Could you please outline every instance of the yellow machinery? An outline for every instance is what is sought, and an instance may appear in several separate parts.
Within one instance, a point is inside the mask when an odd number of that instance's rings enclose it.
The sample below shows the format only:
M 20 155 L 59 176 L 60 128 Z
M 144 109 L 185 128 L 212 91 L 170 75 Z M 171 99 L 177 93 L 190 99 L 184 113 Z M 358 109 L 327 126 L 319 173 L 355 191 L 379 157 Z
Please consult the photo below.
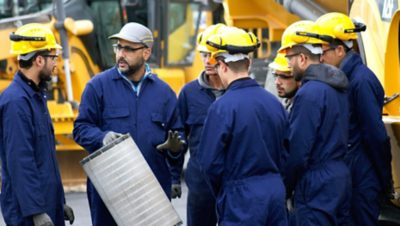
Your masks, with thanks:
M 367 30 L 360 35 L 358 41 L 358 49 L 365 63 L 378 77 L 385 90 L 385 101 L 383 118 L 388 134 L 391 138 L 392 152 L 392 170 L 396 194 L 393 203 L 400 207 L 400 100 L 399 96 L 400 92 L 400 37 L 399 33 L 400 27 L 400 0 L 338 0 L 334 1 L 324 0 L 249 0 L 244 3 L 234 0 L 223 0 L 225 15 L 226 24 L 252 30 L 257 35 L 263 46 L 256 55 L 255 63 L 259 60 L 266 62 L 274 57 L 283 31 L 292 22 L 302 19 L 314 20 L 324 13 L 334 11 L 348 14 L 352 18 L 367 25 Z M 397 212 L 392 214 L 396 220 L 387 220 L 395 225 L 400 225 L 400 214 Z M 265 76 L 265 70 L 261 70 Z
M 86 84 L 90 78 L 104 69 L 114 66 L 115 60 L 111 42 L 107 37 L 118 32 L 124 23 L 132 21 L 138 22 L 148 26 L 153 32 L 155 42 L 150 63 L 154 73 L 170 84 L 177 94 L 183 85 L 197 76 L 201 66 L 199 57 L 195 50 L 195 41 L 201 23 L 202 5 L 189 0 L 57 0 L 53 1 L 49 0 L 0 0 L 0 92 L 5 89 L 12 80 L 17 68 L 17 62 L 16 57 L 9 54 L 10 43 L 8 37 L 20 25 L 33 22 L 38 22 L 48 25 L 56 35 L 57 41 L 63 45 L 63 57 L 59 59 L 57 72 L 51 84 L 48 105 L 55 130 L 57 146 L 57 155 L 64 186 L 84 184 L 86 178 L 79 163 L 82 158 L 86 156 L 86 152 L 72 140 L 73 123 L 77 114 L 77 107 Z

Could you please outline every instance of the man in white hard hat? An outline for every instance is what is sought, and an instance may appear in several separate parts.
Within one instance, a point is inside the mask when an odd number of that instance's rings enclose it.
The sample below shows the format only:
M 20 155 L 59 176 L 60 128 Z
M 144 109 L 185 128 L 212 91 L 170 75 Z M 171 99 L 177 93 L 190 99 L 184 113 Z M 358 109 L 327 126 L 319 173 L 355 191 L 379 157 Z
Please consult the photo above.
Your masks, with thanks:
M 175 109 L 177 98 L 173 90 L 153 73 L 146 61 L 150 59 L 153 42 L 152 32 L 146 27 L 137 23 L 127 23 L 118 34 L 113 35 L 109 38 L 118 41 L 113 45 L 116 56 L 116 66 L 109 69 L 94 77 L 87 85 L 83 94 L 78 116 L 75 122 L 73 132 L 75 141 L 91 153 L 103 146 L 111 143 L 122 134 L 130 133 L 168 197 L 171 195 L 171 175 L 169 165 L 174 166 L 184 143 L 180 140 L 177 130 L 182 128 Z M 110 226 L 117 225 L 89 180 L 88 185 L 88 196 L 91 209 L 92 223 L 96 226 Z

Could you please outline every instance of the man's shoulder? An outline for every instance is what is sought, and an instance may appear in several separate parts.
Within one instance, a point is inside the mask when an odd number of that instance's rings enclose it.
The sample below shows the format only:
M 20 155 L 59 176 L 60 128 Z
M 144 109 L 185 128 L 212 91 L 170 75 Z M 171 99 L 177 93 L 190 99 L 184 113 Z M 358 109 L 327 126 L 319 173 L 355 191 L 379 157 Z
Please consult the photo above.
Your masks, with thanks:
M 360 64 L 358 64 L 354 71 L 353 70 L 352 77 L 353 77 L 352 82 L 359 83 L 369 83 L 371 82 L 376 83 L 380 81 L 377 78 L 377 77 L 373 71 L 364 64 L 362 63 Z
M 21 85 L 14 81 L 0 94 L 0 100 L 2 101 L 4 100 L 19 99 L 23 98 L 28 95 L 26 93 Z
M 195 80 L 193 80 L 184 85 L 182 89 L 182 92 L 187 92 L 191 90 L 199 88 L 200 84 L 199 86 L 199 83 L 197 79 Z
M 23 106 L 28 106 L 27 103 L 31 101 L 29 99 L 29 95 L 24 91 L 22 87 L 18 86 L 18 84 L 12 84 L 0 94 L 0 108 L 2 108 L 5 106 L 20 106 L 17 108 L 25 107 Z
M 149 78 L 151 81 L 152 85 L 162 90 L 166 91 L 170 91 L 174 92 L 173 91 L 171 87 L 168 83 L 163 80 L 159 78 L 157 74 L 150 74 L 151 78 Z
M 115 67 L 112 67 L 97 74 L 89 81 L 93 83 L 108 81 L 111 80 L 113 76 L 118 74 L 118 72 Z

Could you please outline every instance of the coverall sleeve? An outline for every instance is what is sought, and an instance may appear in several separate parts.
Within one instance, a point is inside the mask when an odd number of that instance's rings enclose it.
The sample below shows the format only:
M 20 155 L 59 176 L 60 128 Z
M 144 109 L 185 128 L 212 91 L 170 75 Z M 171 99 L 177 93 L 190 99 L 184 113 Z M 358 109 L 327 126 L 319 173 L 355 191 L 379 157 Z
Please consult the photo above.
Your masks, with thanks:
M 364 83 L 359 85 L 354 96 L 356 105 L 356 113 L 359 118 L 361 130 L 363 145 L 366 150 L 370 160 L 371 160 L 379 178 L 381 184 L 385 190 L 391 189 L 392 183 L 391 161 L 392 157 L 389 137 L 387 135 L 382 118 L 382 110 L 380 102 L 384 100 L 378 100 L 374 95 L 372 84 L 363 81 Z
M 177 106 L 178 107 L 178 111 L 184 130 L 183 129 L 184 135 L 185 142 L 186 141 L 187 141 L 190 132 L 190 128 L 186 123 L 187 120 L 189 115 L 188 111 L 188 107 L 186 94 L 184 90 L 179 94 Z
M 105 135 L 108 131 L 103 131 L 98 127 L 101 123 L 101 99 L 96 90 L 91 83 L 88 83 L 82 95 L 81 102 L 79 109 L 79 114 L 77 118 L 74 123 L 74 128 L 73 133 L 74 139 L 77 143 L 83 147 L 90 153 L 91 153 L 102 147 L 102 141 Z
M 230 137 L 230 126 L 228 125 L 226 117 L 223 117 L 224 114 L 218 113 L 212 104 L 206 118 L 200 142 L 198 154 L 198 160 L 200 164 L 200 169 L 204 176 L 215 197 L 217 197 L 222 185 L 222 181 L 224 170 L 225 155 L 224 150 L 225 152 L 226 145 L 229 141 Z
M 311 153 L 312 148 L 315 142 L 317 130 L 321 119 L 321 112 L 318 104 L 312 101 L 306 99 L 301 96 L 296 96 L 296 98 L 289 119 L 290 123 L 289 146 L 289 156 L 284 168 L 284 180 L 287 191 L 287 195 L 291 195 L 296 185 L 299 178 L 301 178 L 307 168 Z
M 26 217 L 36 214 L 45 212 L 45 191 L 42 186 L 40 178 L 41 174 L 38 168 L 38 163 L 35 158 L 36 152 L 41 150 L 35 150 L 33 146 L 35 142 L 34 128 L 34 124 L 27 100 L 22 99 L 17 101 L 9 102 L 3 112 L 4 116 L 2 119 L 5 149 L 6 166 L 9 173 L 8 181 L 10 179 L 13 192 L 16 197 L 23 216 Z
M 177 99 L 175 93 L 171 90 L 167 107 L 168 122 L 167 131 L 169 130 L 178 131 L 181 137 L 184 138 L 183 125 L 180 117 L 179 116 L 179 110 L 177 106 Z M 180 179 L 182 171 L 184 159 L 184 151 L 187 147 L 185 144 L 183 148 L 182 146 L 182 151 L 176 154 L 172 153 L 173 152 L 168 151 L 167 155 L 167 159 L 170 167 L 171 174 L 172 184 L 180 184 Z

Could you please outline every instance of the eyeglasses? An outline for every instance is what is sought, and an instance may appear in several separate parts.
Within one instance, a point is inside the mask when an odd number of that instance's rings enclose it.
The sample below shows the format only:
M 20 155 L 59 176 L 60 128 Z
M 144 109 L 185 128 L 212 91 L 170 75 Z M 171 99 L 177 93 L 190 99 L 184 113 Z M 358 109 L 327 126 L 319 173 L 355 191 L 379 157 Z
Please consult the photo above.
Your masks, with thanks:
M 138 50 L 142 49 L 147 48 L 146 46 L 142 46 L 140 47 L 134 48 L 127 46 L 123 46 L 119 44 L 113 44 L 114 52 L 116 53 L 122 50 L 123 50 L 128 53 L 132 53 Z
M 325 52 L 331 51 L 336 49 L 336 47 L 331 47 L 322 51 L 322 55 L 325 55 L 327 53 Z
M 210 58 L 211 57 L 211 53 L 205 52 L 200 52 L 201 56 L 204 58 Z
M 47 58 L 52 58 L 50 59 L 54 61 L 57 60 L 58 56 L 59 55 L 44 54 L 46 55 L 40 55 Z
M 282 73 L 278 73 L 274 72 L 276 73 L 272 73 L 275 79 L 279 78 L 283 80 L 287 80 L 295 78 L 291 75 L 286 74 Z
M 286 53 L 285 58 L 288 60 L 286 61 L 290 61 L 292 58 L 301 54 L 301 52 L 297 52 L 299 53 L 287 54 Z

